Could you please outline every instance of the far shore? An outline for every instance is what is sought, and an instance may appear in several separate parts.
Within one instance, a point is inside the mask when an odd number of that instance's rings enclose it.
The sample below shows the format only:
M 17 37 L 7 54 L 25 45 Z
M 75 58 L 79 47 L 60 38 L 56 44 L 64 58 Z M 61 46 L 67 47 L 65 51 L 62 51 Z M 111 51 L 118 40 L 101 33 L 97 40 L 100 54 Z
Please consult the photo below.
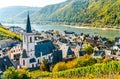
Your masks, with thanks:
M 120 30 L 120 29 L 110 28 L 102 28 L 94 27 L 90 27 L 78 26 L 67 25 L 63 25 L 63 26 L 72 28 L 85 29 L 93 29 L 106 30 Z
M 78 28 L 78 29 L 120 30 L 120 29 L 115 29 L 115 28 L 99 28 L 100 27 L 78 26 L 78 25 L 64 25 L 64 24 L 43 24 L 43 25 L 49 25 L 50 27 L 51 25 L 55 25 L 55 26 L 65 26 L 65 27 L 70 27 L 70 28 Z M 3 24 L 4 26 L 8 26 Z M 14 22 L 13 25 L 14 25 Z M 19 23 L 22 24 L 22 23 Z M 32 23 L 35 24 L 35 23 Z M 8 23 L 9 24 L 9 23 Z M 23 24 L 24 24 L 24 23 Z M 42 24 L 41 24 L 42 25 Z

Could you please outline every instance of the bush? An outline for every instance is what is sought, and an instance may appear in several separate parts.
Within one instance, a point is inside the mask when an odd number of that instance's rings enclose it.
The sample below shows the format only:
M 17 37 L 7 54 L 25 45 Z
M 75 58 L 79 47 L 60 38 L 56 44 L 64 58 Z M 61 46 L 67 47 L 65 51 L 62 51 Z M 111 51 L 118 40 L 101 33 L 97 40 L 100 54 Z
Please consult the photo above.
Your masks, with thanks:
M 60 62 L 55 65 L 53 69 L 53 72 L 58 71 L 62 71 L 63 70 L 75 68 L 87 66 L 90 66 L 97 63 L 97 60 L 93 58 L 89 55 L 85 54 L 87 55 L 82 56 L 84 57 L 77 58 L 71 61 L 65 62 L 67 63 L 63 62 Z
M 103 63 L 108 63 L 106 62 L 112 61 L 108 58 L 105 58 L 103 61 Z
M 73 61 L 69 61 L 66 63 L 67 69 L 70 69 L 75 68 L 76 62 L 75 60 L 71 60 Z
M 10 67 L 4 72 L 3 77 L 2 79 L 31 79 L 28 71 L 23 69 L 15 70 L 15 68 L 14 67 Z
M 93 47 L 91 45 L 87 45 L 82 49 L 86 51 L 87 51 L 87 52 L 89 55 L 93 53 Z
M 60 62 L 56 64 L 53 69 L 53 72 L 66 70 L 67 68 L 66 63 L 64 62 Z

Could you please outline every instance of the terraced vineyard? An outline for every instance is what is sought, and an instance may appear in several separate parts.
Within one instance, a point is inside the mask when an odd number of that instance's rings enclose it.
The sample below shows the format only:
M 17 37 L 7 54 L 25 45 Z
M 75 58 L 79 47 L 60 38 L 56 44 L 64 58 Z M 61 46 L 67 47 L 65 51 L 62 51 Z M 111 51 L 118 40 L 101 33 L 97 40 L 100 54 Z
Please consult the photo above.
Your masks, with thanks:
M 18 34 L 16 34 L 8 30 L 2 26 L 0 26 L 0 40 L 7 39 L 9 38 L 22 40 L 22 37 Z

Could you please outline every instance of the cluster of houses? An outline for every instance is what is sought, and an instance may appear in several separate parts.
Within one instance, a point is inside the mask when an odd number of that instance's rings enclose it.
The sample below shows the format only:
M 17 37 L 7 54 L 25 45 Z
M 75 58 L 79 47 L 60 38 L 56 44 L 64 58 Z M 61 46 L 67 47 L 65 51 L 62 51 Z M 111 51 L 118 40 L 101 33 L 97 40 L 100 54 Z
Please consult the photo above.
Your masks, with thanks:
M 64 33 L 63 34 L 59 34 L 58 30 L 57 32 L 53 30 L 39 32 L 39 33 L 36 31 L 32 31 L 30 21 L 29 15 L 28 13 L 27 20 L 26 30 L 21 29 L 22 28 L 16 27 L 16 28 L 12 26 L 9 30 L 10 30 L 16 33 L 19 32 L 16 30 L 20 29 L 21 30 L 23 38 L 23 42 L 22 43 L 18 41 L 7 39 L 9 40 L 1 40 L 4 42 L 0 42 L 0 63 L 3 63 L 1 64 L 0 65 L 0 73 L 5 71 L 8 67 L 13 66 L 17 68 L 35 68 L 39 67 L 42 62 L 43 57 L 44 58 L 52 65 L 56 64 L 58 62 L 63 61 L 67 61 L 73 59 L 77 57 L 83 56 L 89 52 L 87 50 L 83 50 L 86 45 L 90 45 L 94 48 L 93 53 L 91 56 L 94 58 L 103 58 L 108 57 L 110 58 L 119 60 L 120 58 L 120 37 L 116 37 L 115 39 L 115 43 L 112 42 L 108 39 L 107 38 L 96 35 L 82 34 L 84 33 L 78 34 L 74 33 L 76 32 L 64 31 Z

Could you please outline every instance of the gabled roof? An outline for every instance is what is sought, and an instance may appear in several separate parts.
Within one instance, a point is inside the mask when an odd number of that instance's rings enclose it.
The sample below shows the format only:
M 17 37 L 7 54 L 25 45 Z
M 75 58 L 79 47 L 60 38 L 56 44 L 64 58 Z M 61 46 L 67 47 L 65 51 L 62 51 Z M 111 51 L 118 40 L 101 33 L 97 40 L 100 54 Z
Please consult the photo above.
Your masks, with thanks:
M 72 48 L 68 47 L 67 54 L 68 55 L 74 55 L 74 52 L 70 49 Z
M 12 66 L 15 67 L 13 63 L 8 56 L 4 56 L 6 57 L 0 58 L 0 71 L 3 71 L 4 72 L 7 68 Z
M 36 62 L 36 59 L 35 58 L 31 58 L 29 62 L 32 63 Z
M 87 51 L 79 51 L 78 54 L 80 56 L 84 56 L 86 53 L 87 55 Z
M 74 53 L 68 45 L 67 47 L 64 43 L 61 47 L 63 58 L 68 56 L 69 55 L 74 55 Z
M 103 51 L 94 51 L 94 56 L 100 56 L 104 57 L 105 56 L 105 52 Z
M 25 49 L 24 49 L 22 54 L 22 58 L 28 58 L 27 54 Z
M 29 16 L 29 12 L 28 11 L 27 22 L 26 29 L 26 33 L 32 33 L 31 29 L 31 25 Z
M 66 35 L 67 34 L 75 34 L 75 32 L 68 31 L 64 31 Z
M 48 54 L 52 53 L 55 48 L 53 44 L 50 40 L 44 40 L 46 41 L 42 41 L 38 43 L 37 44 L 35 47 L 35 55 L 36 57 L 40 57 L 41 56 L 41 52 L 43 56 Z

